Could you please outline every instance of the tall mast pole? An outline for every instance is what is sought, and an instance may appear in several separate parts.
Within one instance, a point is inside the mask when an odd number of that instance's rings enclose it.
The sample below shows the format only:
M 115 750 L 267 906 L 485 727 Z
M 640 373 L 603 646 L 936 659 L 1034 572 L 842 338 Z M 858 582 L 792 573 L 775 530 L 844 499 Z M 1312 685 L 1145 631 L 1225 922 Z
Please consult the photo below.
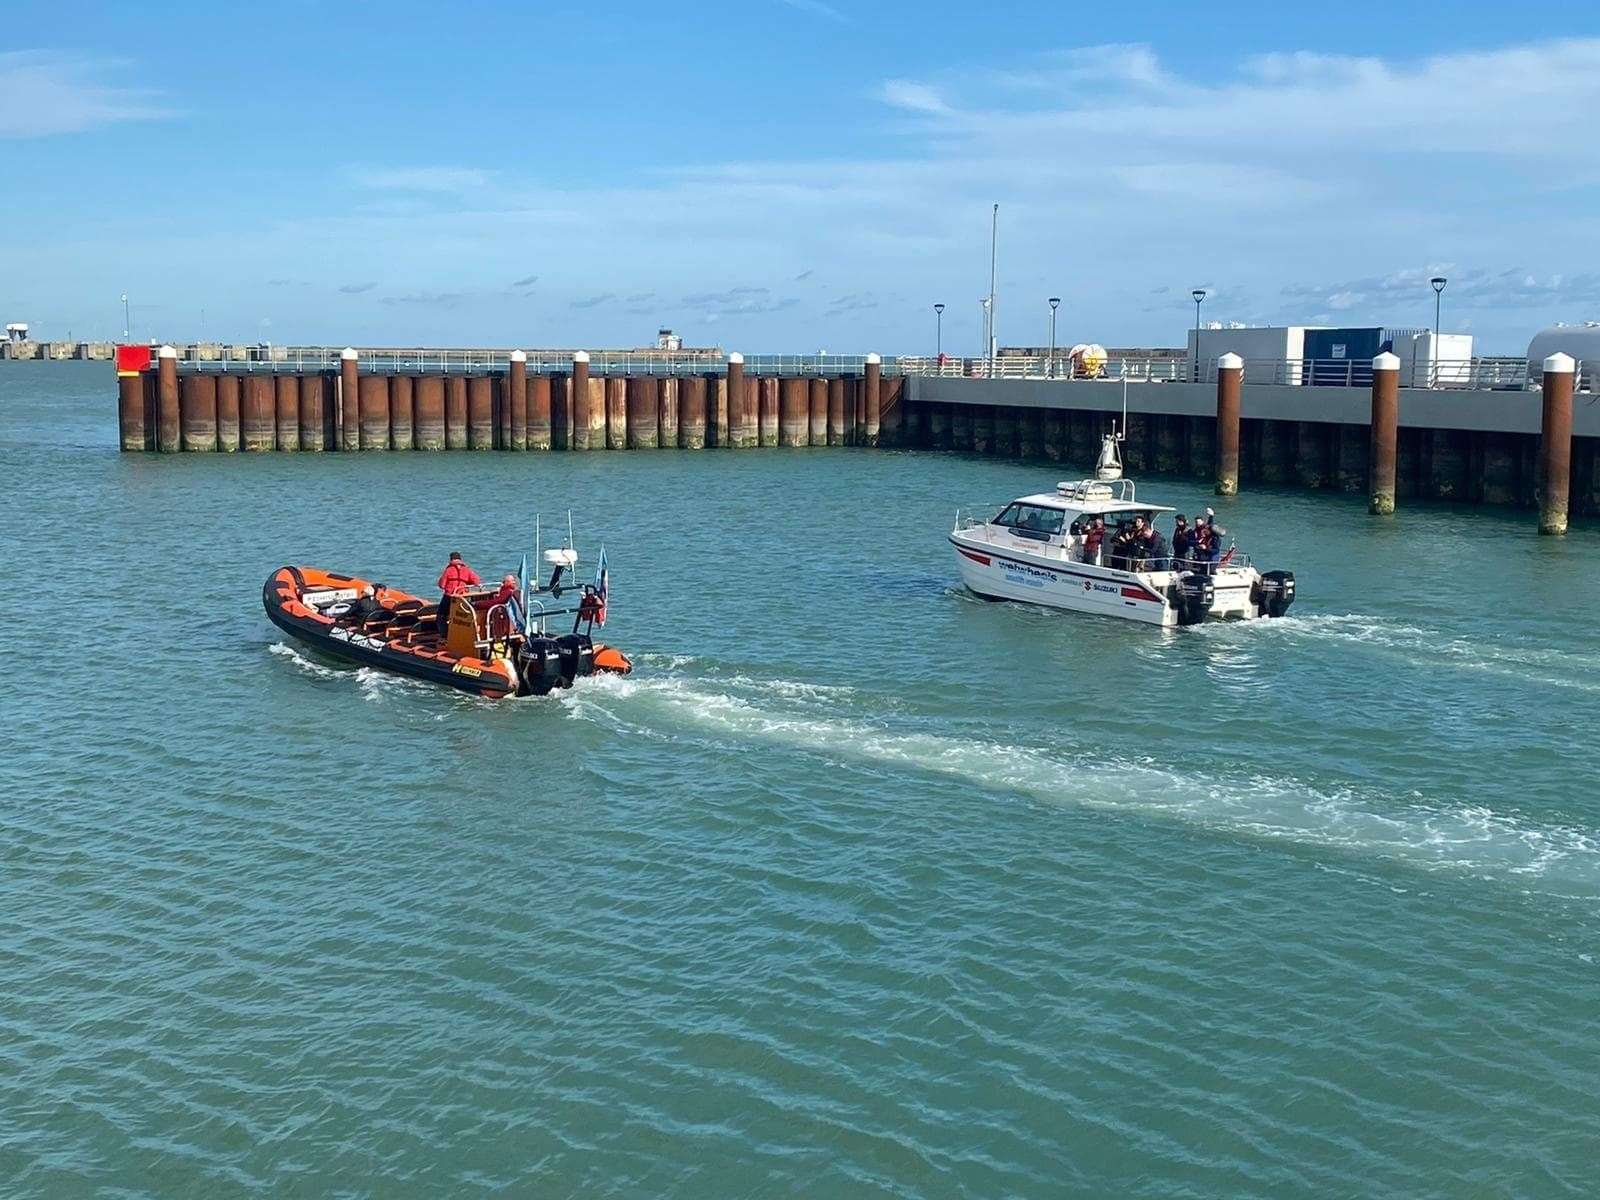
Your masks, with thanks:
M 992 211 L 991 246 L 991 283 L 989 293 L 988 318 L 988 344 L 986 351 L 989 357 L 992 374 L 997 345 L 995 323 L 997 244 L 998 203 L 994 203 Z

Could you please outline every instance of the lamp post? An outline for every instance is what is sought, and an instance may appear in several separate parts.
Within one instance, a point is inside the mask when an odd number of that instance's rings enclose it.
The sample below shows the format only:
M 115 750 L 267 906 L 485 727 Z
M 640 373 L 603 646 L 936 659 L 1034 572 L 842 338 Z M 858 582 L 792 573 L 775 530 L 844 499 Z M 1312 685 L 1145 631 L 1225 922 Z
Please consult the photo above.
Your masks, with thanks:
M 130 340 L 131 332 L 131 325 L 128 294 L 124 293 L 120 297 L 124 312 L 124 319 L 123 338 L 124 344 Z
M 994 358 L 997 348 L 997 342 L 994 323 L 996 287 L 998 203 L 994 203 L 992 211 L 991 244 L 991 283 L 986 307 L 988 330 L 988 343 L 985 354 L 990 358 L 991 375 L 993 374 Z
M 1200 382 L 1200 351 L 1201 305 L 1207 294 L 1207 290 L 1197 288 L 1190 293 L 1196 306 L 1194 367 L 1194 382 Z
M 1437 367 L 1440 351 L 1440 319 L 1442 292 L 1447 284 L 1447 277 L 1435 276 L 1429 282 L 1435 293 L 1436 302 L 1435 311 L 1434 340 L 1430 357 L 1430 386 L 1437 386 Z
M 1047 376 L 1053 378 L 1055 371 L 1056 341 L 1056 328 L 1057 310 L 1060 303 L 1060 297 L 1050 297 L 1048 301 L 1050 309 L 1049 359 L 1047 369 Z
M 942 360 L 942 314 L 945 308 L 945 304 L 936 302 L 933 306 L 936 316 L 936 357 Z

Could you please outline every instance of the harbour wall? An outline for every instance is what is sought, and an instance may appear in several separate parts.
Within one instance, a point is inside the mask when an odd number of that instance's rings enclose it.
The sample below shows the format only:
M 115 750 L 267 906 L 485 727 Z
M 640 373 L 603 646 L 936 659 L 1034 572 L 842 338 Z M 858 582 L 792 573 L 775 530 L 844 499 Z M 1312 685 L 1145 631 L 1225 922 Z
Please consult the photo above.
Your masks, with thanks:
M 1120 422 L 1125 386 L 1113 381 L 987 379 L 909 376 L 897 445 L 1069 463 L 1081 471 L 1091 466 L 1114 419 Z M 1533 508 L 1539 503 L 1542 399 L 1540 390 L 1399 389 L 1395 467 L 1397 496 Z M 1242 486 L 1258 483 L 1365 494 L 1370 490 L 1372 395 L 1368 388 L 1245 384 L 1239 389 L 1238 474 Z M 1158 472 L 1211 480 L 1217 471 L 1218 386 L 1164 382 L 1126 384 L 1127 426 L 1122 455 L 1130 474 Z M 1600 512 L 1600 405 L 1573 405 L 1570 474 L 1572 513 L 1584 516 Z
M 458 450 L 519 452 L 887 445 L 1063 463 L 1085 471 L 1126 403 L 1123 455 L 1127 470 L 1216 478 L 1219 492 L 1259 483 L 1374 495 L 1374 511 L 1393 511 L 1395 497 L 1523 507 L 1540 507 L 1547 480 L 1564 480 L 1563 514 L 1600 514 L 1600 406 L 1566 401 L 1566 463 L 1545 454 L 1548 388 L 1521 390 L 1399 388 L 1396 372 L 1376 371 L 1374 388 L 1242 384 L 1242 369 L 1220 372 L 1216 383 L 981 378 L 894 374 L 873 354 L 830 372 L 815 360 L 769 360 L 755 372 L 735 353 L 724 361 L 592 362 L 584 354 L 532 363 L 519 351 L 497 364 L 451 371 L 401 370 L 351 357 L 312 367 L 290 364 L 206 367 L 163 354 L 145 371 L 119 371 L 119 417 L 123 450 L 163 452 L 416 452 Z M 1388 435 L 1374 429 L 1379 379 L 1389 379 Z M 1219 449 L 1219 427 L 1234 430 Z
M 333 368 L 307 369 L 281 364 L 261 369 L 201 369 L 163 352 L 147 369 L 118 371 L 120 444 L 123 451 L 188 452 L 570 451 L 835 446 L 868 446 L 898 442 L 905 378 L 886 373 L 875 354 L 833 373 L 773 364 L 760 372 L 746 371 L 742 356 L 730 355 L 727 361 L 667 362 L 632 372 L 577 356 L 555 371 L 516 352 L 500 366 L 439 372 L 374 369 L 352 354 Z

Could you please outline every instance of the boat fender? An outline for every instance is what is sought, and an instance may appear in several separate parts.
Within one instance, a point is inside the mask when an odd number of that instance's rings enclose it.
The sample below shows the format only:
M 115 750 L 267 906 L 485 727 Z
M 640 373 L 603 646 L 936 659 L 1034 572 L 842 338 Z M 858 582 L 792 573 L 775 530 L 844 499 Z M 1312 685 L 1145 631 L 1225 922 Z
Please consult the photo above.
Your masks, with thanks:
M 1295 578 L 1293 572 L 1282 570 L 1276 570 L 1263 573 L 1260 580 L 1261 598 L 1261 608 L 1266 616 L 1276 618 L 1285 616 L 1295 597 Z

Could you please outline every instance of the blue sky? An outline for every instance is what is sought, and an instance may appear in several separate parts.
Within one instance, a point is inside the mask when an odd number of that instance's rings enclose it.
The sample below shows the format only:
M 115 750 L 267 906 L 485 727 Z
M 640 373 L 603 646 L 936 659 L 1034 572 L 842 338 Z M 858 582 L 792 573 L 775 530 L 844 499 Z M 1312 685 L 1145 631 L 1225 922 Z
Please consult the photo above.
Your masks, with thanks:
M 1206 286 L 1208 319 L 1423 326 L 1433 319 L 1429 275 L 1446 273 L 1445 326 L 1476 333 L 1480 350 L 1518 352 L 1543 324 L 1600 318 L 1600 20 L 1558 4 L 1101 6 L 765 0 L 673 6 L 339 4 L 96 6 L 12 2 L 0 57 L 0 193 L 6 225 L 0 320 L 29 320 L 41 337 L 118 335 L 121 292 L 132 294 L 138 336 L 333 343 L 639 346 L 668 324 L 691 342 L 759 352 L 931 352 L 934 301 L 945 302 L 946 349 L 975 353 L 988 274 L 988 206 L 1001 203 L 998 334 L 1005 343 L 1041 343 L 1047 334 L 1047 296 L 1061 295 L 1060 340 L 1177 346 L 1193 318 L 1190 288 Z

